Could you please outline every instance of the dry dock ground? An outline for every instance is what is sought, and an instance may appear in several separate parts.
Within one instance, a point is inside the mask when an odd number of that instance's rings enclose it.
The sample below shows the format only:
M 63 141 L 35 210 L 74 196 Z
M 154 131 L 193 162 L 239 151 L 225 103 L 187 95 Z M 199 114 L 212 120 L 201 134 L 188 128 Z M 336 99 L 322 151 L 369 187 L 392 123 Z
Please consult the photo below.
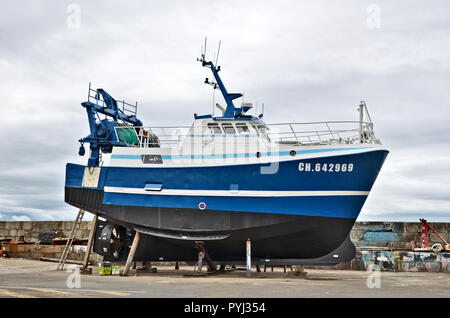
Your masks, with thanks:
M 171 267 L 158 266 L 158 273 L 141 273 L 127 277 L 113 276 L 99 276 L 94 268 L 94 275 L 81 275 L 78 287 L 76 279 L 70 272 L 55 270 L 57 264 L 25 259 L 0 259 L 0 297 L 26 298 L 45 297 L 154 297 L 221 297 L 225 298 L 246 297 L 285 297 L 289 298 L 310 297 L 398 297 L 402 298 L 421 297 L 450 297 L 450 273 L 412 272 L 380 272 L 377 289 L 377 278 L 364 271 L 348 271 L 313 269 L 308 269 L 305 278 L 283 273 L 279 268 L 275 272 L 255 273 L 253 277 L 246 277 L 245 271 L 236 271 L 214 276 L 200 277 L 189 276 L 193 271 L 192 267 L 182 267 L 178 272 Z

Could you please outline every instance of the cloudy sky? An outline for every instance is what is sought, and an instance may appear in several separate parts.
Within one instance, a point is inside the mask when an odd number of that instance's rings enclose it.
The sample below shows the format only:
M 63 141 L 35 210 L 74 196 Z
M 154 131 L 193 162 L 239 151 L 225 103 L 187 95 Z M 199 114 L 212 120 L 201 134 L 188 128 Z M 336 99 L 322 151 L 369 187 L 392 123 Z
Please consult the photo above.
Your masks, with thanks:
M 113 95 L 139 104 L 138 114 L 146 125 L 191 125 L 194 113 L 211 113 L 212 89 L 201 82 L 210 74 L 196 62 L 203 39 L 207 35 L 210 53 L 222 39 L 220 56 L 221 74 L 230 92 L 245 92 L 246 101 L 265 103 L 265 120 L 269 123 L 292 121 L 358 120 L 357 105 L 365 99 L 375 125 L 376 134 L 391 151 L 358 220 L 394 220 L 417 221 L 420 216 L 433 221 L 450 221 L 450 62 L 450 4 L 446 1 L 247 1 L 14 1 L 3 0 L 0 4 L 0 103 L 2 119 L 0 127 L 0 220 L 48 220 L 75 219 L 76 209 L 64 203 L 64 175 L 66 162 L 85 163 L 86 157 L 78 157 L 78 139 L 88 134 L 87 117 L 80 104 L 86 97 L 88 83 L 105 88 Z

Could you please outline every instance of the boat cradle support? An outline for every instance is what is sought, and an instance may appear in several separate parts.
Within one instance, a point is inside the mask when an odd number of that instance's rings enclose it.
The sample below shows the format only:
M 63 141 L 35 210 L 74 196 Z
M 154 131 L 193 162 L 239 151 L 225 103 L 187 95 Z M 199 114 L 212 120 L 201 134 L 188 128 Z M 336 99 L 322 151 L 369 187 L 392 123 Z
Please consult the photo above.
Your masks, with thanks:
M 208 268 L 208 273 L 214 272 L 218 271 L 217 270 L 205 247 L 205 243 L 202 241 L 195 241 L 193 245 L 198 251 L 198 262 L 194 269 L 195 273 L 201 273 L 202 269 L 203 261 L 206 261 Z

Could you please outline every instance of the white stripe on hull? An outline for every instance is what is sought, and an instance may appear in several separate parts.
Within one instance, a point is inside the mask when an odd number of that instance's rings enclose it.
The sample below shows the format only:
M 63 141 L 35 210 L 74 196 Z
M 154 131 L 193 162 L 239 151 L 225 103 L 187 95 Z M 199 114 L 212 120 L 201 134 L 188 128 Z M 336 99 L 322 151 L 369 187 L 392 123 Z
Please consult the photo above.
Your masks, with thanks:
M 160 191 L 150 191 L 138 188 L 107 187 L 105 186 L 103 191 L 113 193 L 137 194 L 158 195 L 187 196 L 214 196 L 237 197 L 288 197 L 311 196 L 367 196 L 370 191 L 280 191 L 236 190 L 195 190 L 173 189 L 163 189 Z
M 264 156 L 260 158 L 253 157 L 236 158 L 232 157 L 228 158 L 219 158 L 223 154 L 217 153 L 218 158 L 178 159 L 163 159 L 163 164 L 144 164 L 139 157 L 142 155 L 159 155 L 164 156 L 192 155 L 190 154 L 184 154 L 180 149 L 166 148 L 144 148 L 122 147 L 115 147 L 112 154 L 113 155 L 105 156 L 106 162 L 103 166 L 120 167 L 160 168 L 197 167 L 205 167 L 228 166 L 238 165 L 279 163 L 297 160 L 331 157 L 364 153 L 386 149 L 380 145 L 373 145 L 355 148 L 357 145 L 348 145 L 349 149 L 342 145 L 338 145 L 319 147 L 308 147 L 304 146 L 290 147 L 284 146 L 270 151 L 276 152 L 288 152 L 292 150 L 298 151 L 294 157 L 289 154 L 276 156 Z M 111 156 L 138 156 L 136 159 L 125 159 L 127 158 L 117 159 Z M 202 153 L 195 153 L 194 156 L 202 155 Z M 308 151 L 317 151 L 319 152 L 308 153 Z M 264 150 L 269 152 L 269 149 Z

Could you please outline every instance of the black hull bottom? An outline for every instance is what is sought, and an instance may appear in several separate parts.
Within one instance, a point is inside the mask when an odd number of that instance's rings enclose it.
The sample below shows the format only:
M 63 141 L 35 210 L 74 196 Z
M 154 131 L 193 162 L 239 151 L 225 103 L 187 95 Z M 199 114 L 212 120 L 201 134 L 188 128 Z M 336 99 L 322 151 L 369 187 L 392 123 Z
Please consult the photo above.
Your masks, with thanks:
M 66 188 L 66 202 L 80 208 L 98 215 L 108 220 L 97 228 L 94 250 L 116 261 L 125 261 L 136 229 L 142 233 L 140 242 L 134 258 L 135 261 L 180 261 L 193 262 L 197 261 L 197 255 L 193 245 L 194 240 L 203 240 L 211 258 L 219 264 L 244 264 L 246 257 L 245 243 L 249 237 L 252 243 L 252 263 L 257 264 L 267 264 L 280 265 L 287 264 L 330 265 L 353 259 L 356 250 L 348 238 L 355 219 L 292 215 L 214 211 L 199 214 L 199 210 L 120 206 L 106 205 L 102 204 L 103 191 L 79 188 Z M 112 223 L 122 226 L 120 237 L 120 246 L 116 241 L 115 248 L 116 252 L 113 256 L 111 241 Z

